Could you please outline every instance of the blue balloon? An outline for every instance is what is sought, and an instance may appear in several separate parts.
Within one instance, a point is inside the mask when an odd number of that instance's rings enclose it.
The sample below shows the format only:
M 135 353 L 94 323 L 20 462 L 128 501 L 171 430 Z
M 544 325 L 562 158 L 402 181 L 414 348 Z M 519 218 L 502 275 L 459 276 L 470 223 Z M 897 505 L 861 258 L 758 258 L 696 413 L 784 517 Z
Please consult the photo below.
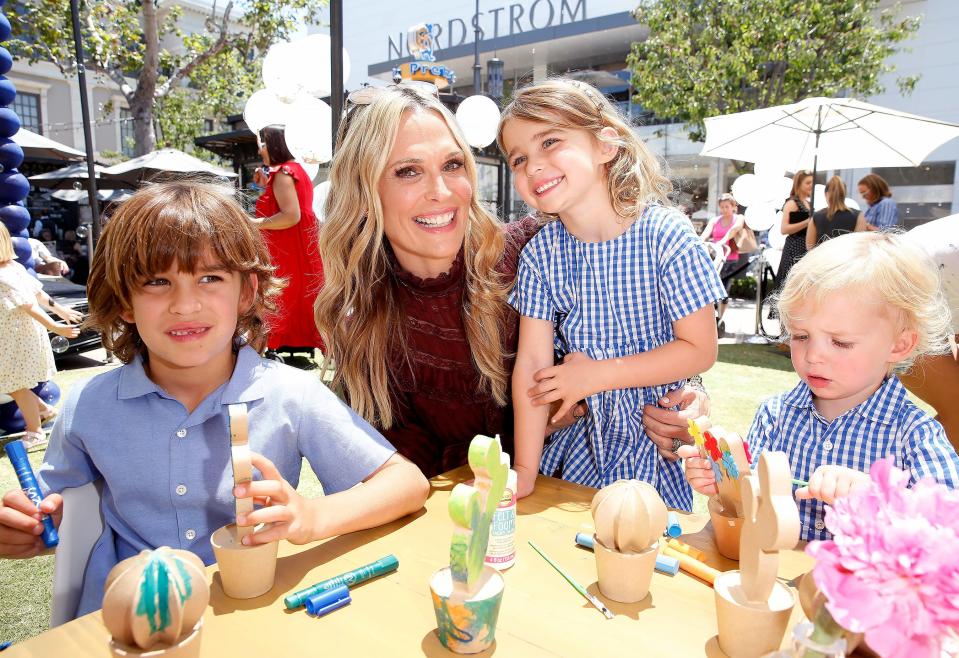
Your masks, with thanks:
M 22 432 L 25 428 L 25 423 L 21 413 L 15 402 L 11 401 L 0 406 L 0 429 L 5 433 L 11 433 Z
M 25 198 L 29 192 L 29 180 L 15 169 L 0 173 L 0 204 L 8 204 L 15 203 Z
M 28 227 L 31 218 L 28 210 L 22 206 L 14 204 L 0 207 L 0 220 L 7 228 L 11 235 L 17 234 L 21 231 Z
M 11 137 L 17 133 L 21 126 L 20 118 L 13 109 L 6 107 L 0 108 L 0 137 Z
M 22 238 L 27 239 L 30 237 L 29 231 L 26 229 L 22 229 L 19 233 L 15 234 L 11 234 L 11 238 L 18 237 Z
M 13 58 L 9 51 L 0 45 L 0 75 L 4 75 L 11 70 L 13 63 Z
M 5 106 L 12 104 L 16 94 L 16 88 L 12 81 L 0 75 L 0 105 Z
M 7 41 L 10 37 L 12 33 L 11 25 L 8 19 L 0 12 L 0 42 Z
M 7 138 L 0 138 L 0 165 L 4 171 L 18 168 L 22 163 L 24 159 L 24 154 L 20 145 L 11 139 Z
M 16 260 L 26 267 L 25 261 L 32 260 L 32 248 L 27 238 L 17 237 L 11 238 Z
M 46 382 L 42 382 L 32 389 L 35 394 L 43 400 L 46 404 L 55 405 L 60 399 L 61 395 L 61 391 L 55 381 L 51 380 Z

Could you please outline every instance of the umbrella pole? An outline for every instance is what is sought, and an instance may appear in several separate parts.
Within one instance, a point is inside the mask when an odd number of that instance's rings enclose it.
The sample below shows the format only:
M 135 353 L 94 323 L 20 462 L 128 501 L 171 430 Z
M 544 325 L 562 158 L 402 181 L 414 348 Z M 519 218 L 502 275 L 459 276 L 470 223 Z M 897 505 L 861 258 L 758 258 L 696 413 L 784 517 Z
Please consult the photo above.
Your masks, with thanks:
M 70 6 L 77 67 L 86 155 L 86 160 L 89 180 L 88 189 L 92 228 L 91 244 L 95 244 L 99 238 L 100 228 L 93 144 L 90 122 L 82 41 L 79 18 L 79 0 L 70 0 Z M 92 263 L 93 251 L 88 248 L 88 257 Z
M 810 202 L 810 220 L 811 222 L 815 211 L 815 195 L 816 177 L 818 161 L 818 148 L 821 132 L 822 134 L 822 107 L 820 106 L 817 111 L 817 127 L 815 131 L 814 159 L 812 175 L 813 179 L 813 185 Z

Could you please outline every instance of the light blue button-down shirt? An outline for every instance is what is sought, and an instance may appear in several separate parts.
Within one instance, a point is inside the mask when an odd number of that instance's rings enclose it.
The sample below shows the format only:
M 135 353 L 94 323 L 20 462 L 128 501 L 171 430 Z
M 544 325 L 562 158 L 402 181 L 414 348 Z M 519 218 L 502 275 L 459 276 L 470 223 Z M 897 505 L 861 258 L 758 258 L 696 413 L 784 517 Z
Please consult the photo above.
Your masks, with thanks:
M 899 225 L 898 208 L 896 202 L 889 197 L 882 197 L 874 204 L 867 208 L 864 214 L 868 223 L 878 229 L 884 230 Z
M 754 465 L 762 450 L 785 451 L 791 465 L 794 478 L 807 481 L 820 465 L 838 465 L 865 472 L 879 459 L 892 456 L 897 467 L 910 473 L 910 485 L 922 478 L 929 477 L 954 489 L 959 487 L 959 457 L 949 442 L 941 425 L 909 400 L 905 389 L 897 377 L 890 375 L 872 396 L 829 423 L 816 409 L 810 387 L 802 381 L 793 389 L 763 402 L 752 424 L 747 441 L 752 451 Z M 802 540 L 828 539 L 831 535 L 825 528 L 824 517 L 826 505 L 820 500 L 798 500 Z
M 209 538 L 214 530 L 234 520 L 233 483 L 227 404 L 246 403 L 249 411 L 249 448 L 268 457 L 292 486 L 297 487 L 302 458 L 306 457 L 327 494 L 345 490 L 360 482 L 389 459 L 395 451 L 385 438 L 347 407 L 314 374 L 262 359 L 251 347 L 240 349 L 232 378 L 204 399 L 192 413 L 148 378 L 139 359 L 90 380 L 70 391 L 37 476 L 46 494 L 102 479 L 103 491 L 101 504 L 106 527 L 90 556 L 78 615 L 101 608 L 104 581 L 112 565 L 143 550 L 164 546 L 190 550 L 210 565 L 214 560 Z

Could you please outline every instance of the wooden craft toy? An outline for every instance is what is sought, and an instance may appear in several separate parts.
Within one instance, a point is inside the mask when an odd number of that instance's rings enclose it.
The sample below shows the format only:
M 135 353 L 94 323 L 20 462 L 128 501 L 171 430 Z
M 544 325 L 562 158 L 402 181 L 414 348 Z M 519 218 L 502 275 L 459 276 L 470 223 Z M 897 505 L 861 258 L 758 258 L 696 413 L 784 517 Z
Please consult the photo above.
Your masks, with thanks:
M 193 658 L 199 655 L 202 617 L 209 600 L 209 589 L 202 560 L 189 551 L 161 547 L 153 551 L 145 550 L 116 564 L 107 576 L 102 613 L 104 624 L 113 636 L 110 645 L 112 655 L 120 657 Z
M 742 499 L 745 518 L 742 532 L 740 570 L 722 573 L 714 583 L 720 648 L 732 658 L 757 657 L 779 648 L 796 598 L 791 589 L 776 579 L 779 563 L 779 551 L 794 548 L 799 541 L 800 525 L 798 509 L 792 495 L 791 470 L 785 452 L 765 452 L 759 458 L 758 475 L 747 475 L 742 481 Z
M 599 589 L 603 595 L 616 601 L 630 603 L 642 600 L 647 595 L 658 553 L 659 541 L 667 526 L 667 508 L 655 488 L 647 483 L 636 480 L 619 480 L 597 492 L 592 500 L 591 509 L 595 527 L 594 553 L 596 557 Z
M 504 588 L 504 580 L 498 571 L 484 564 L 492 518 L 506 486 L 508 466 L 497 442 L 491 438 L 479 435 L 472 440 L 469 451 L 469 463 L 475 475 L 474 485 L 458 484 L 451 493 L 448 508 L 454 527 L 450 550 L 450 566 L 442 568 L 431 577 L 430 586 L 440 641 L 447 649 L 457 653 L 478 653 L 488 648 L 495 640 L 495 628 Z
M 232 523 L 218 529 L 211 535 L 211 542 L 219 569 L 222 587 L 225 593 L 232 598 L 245 599 L 256 597 L 270 590 L 274 582 L 278 541 L 248 546 L 241 543 L 243 537 L 252 533 L 253 528 Z M 228 408 L 230 421 L 231 443 L 231 455 L 235 486 L 252 482 L 252 468 L 248 443 L 248 417 L 246 404 L 230 404 Z M 253 497 L 235 499 L 236 516 L 249 515 L 253 510 Z
M 712 522 L 718 551 L 725 557 L 739 561 L 742 524 L 744 514 L 740 486 L 743 478 L 750 473 L 750 457 L 747 445 L 738 434 L 726 432 L 722 427 L 712 426 L 707 416 L 688 421 L 690 430 L 702 458 L 710 460 L 716 480 L 718 493 L 709 499 L 708 508 Z

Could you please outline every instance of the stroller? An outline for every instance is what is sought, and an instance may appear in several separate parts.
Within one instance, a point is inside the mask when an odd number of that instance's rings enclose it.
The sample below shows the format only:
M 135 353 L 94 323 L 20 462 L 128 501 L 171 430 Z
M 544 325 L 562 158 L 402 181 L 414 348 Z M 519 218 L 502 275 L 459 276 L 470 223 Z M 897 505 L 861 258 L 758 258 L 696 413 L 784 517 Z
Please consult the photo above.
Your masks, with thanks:
M 709 241 L 704 241 L 704 245 L 709 256 L 727 291 L 727 295 L 733 280 L 743 275 L 752 266 L 754 259 L 752 254 L 742 254 L 735 267 L 724 270 L 727 258 L 731 250 L 727 244 L 720 244 Z M 719 313 L 720 303 L 716 302 L 714 306 L 718 333 L 721 338 L 726 330 Z

